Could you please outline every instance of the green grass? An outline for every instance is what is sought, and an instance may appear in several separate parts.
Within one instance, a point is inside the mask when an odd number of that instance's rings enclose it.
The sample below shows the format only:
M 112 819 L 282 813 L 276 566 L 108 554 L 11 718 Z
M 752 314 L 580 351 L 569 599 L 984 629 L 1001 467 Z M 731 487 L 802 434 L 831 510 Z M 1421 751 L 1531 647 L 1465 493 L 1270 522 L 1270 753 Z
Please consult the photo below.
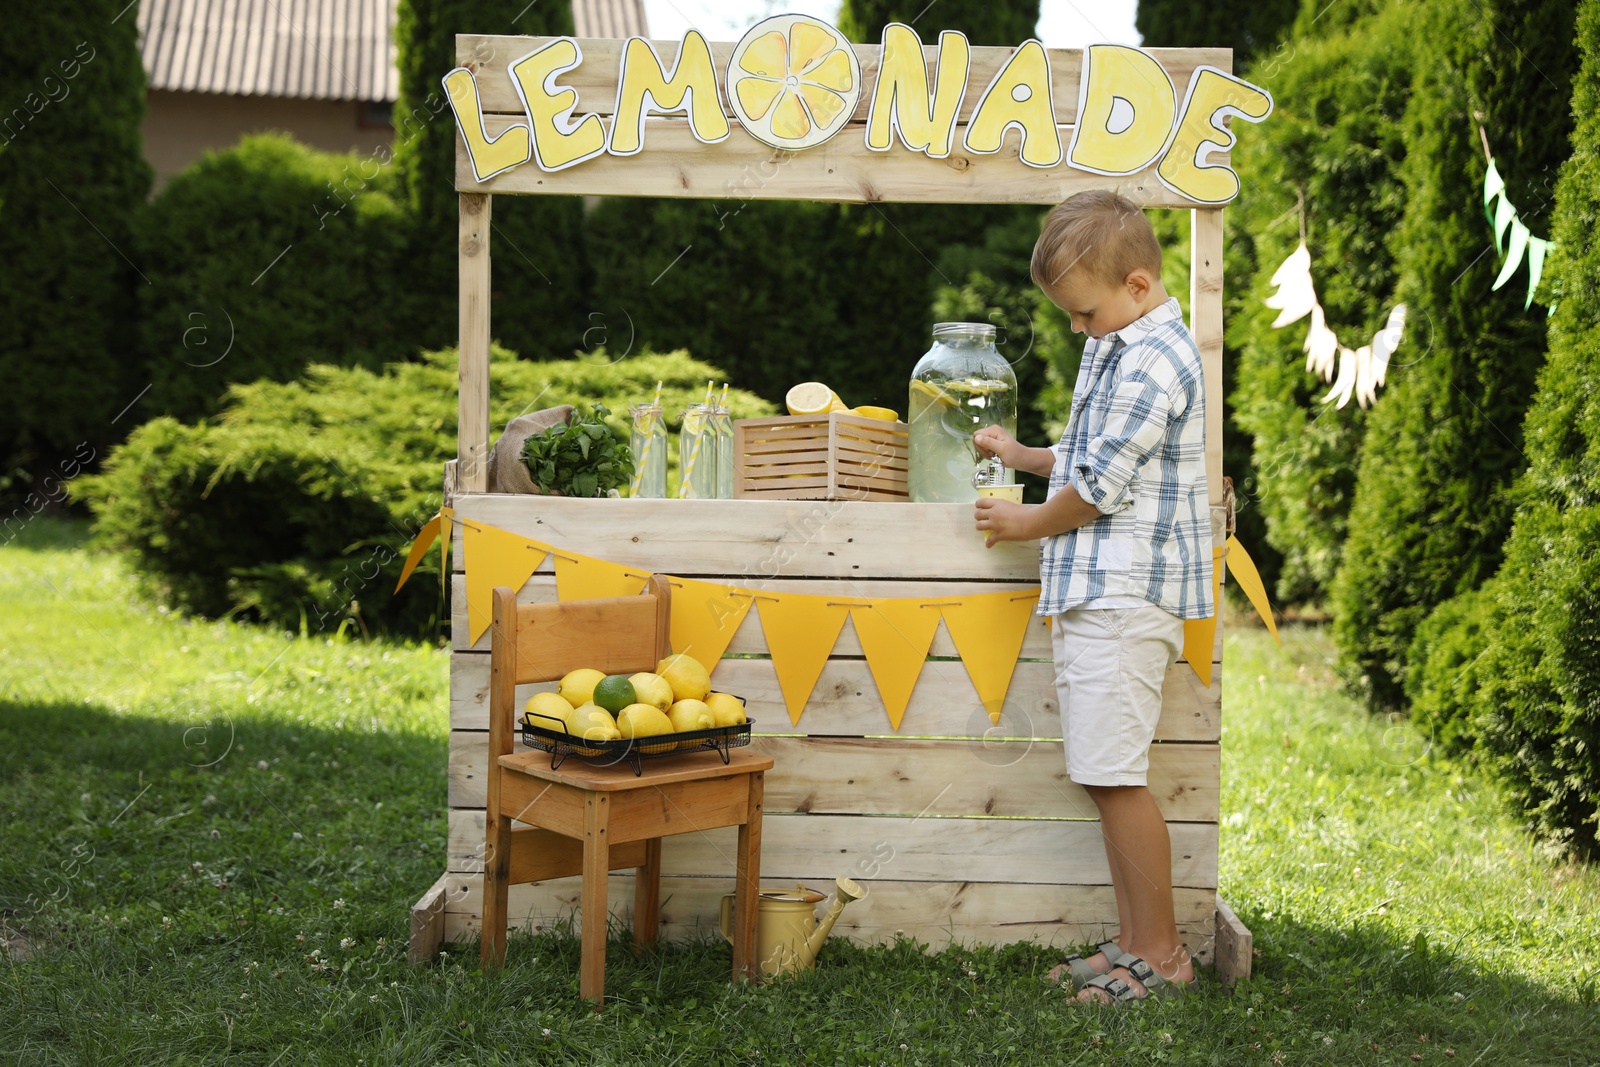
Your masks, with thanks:
M 453 946 L 443 964 L 413 970 L 404 964 L 408 906 L 442 870 L 447 732 L 445 655 L 425 646 L 309 639 L 245 626 L 180 619 L 139 602 L 120 564 L 85 548 L 78 525 L 38 520 L 0 558 L 0 916 L 28 953 L 0 963 L 0 1063 L 476 1064 L 481 1063 L 777 1063 L 1590 1064 L 1600 1058 L 1598 872 L 1555 865 L 1501 816 L 1495 793 L 1476 771 L 1441 757 L 1409 725 L 1369 719 L 1338 693 L 1323 632 L 1290 628 L 1280 652 L 1262 632 L 1235 626 L 1228 633 L 1222 857 L 1223 889 L 1257 937 L 1256 976 L 1230 995 L 1209 975 L 1189 999 L 1128 1009 L 1076 1009 L 1040 982 L 1057 955 L 1029 945 L 925 953 L 910 941 L 868 949 L 832 940 L 814 974 L 763 988 L 728 984 L 725 944 L 678 944 L 642 960 L 613 943 L 607 969 L 612 1005 L 598 1018 L 576 1002 L 577 942 L 560 932 L 513 938 L 505 972 L 479 975 L 474 945 Z

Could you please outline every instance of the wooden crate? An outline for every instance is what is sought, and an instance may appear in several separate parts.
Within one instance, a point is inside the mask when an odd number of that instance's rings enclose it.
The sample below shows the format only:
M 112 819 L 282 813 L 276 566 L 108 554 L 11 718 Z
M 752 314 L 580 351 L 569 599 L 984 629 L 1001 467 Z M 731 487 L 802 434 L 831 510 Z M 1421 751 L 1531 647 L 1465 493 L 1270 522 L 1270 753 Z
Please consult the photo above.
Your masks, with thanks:
M 735 496 L 746 498 L 828 500 L 908 501 L 908 425 L 902 422 L 890 422 L 842 412 L 823 415 L 802 415 L 739 420 L 735 424 Z

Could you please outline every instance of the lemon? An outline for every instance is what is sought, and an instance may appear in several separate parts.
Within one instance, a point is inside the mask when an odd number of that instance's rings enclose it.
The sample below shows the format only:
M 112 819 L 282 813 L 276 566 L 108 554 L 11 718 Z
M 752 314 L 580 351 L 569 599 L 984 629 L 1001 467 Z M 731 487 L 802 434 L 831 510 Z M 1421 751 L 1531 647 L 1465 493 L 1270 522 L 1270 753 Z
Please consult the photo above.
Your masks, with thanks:
M 861 95 L 860 63 L 848 41 L 828 23 L 803 15 L 787 14 L 767 19 L 753 26 L 736 45 L 727 67 L 727 96 L 743 128 L 756 139 L 777 149 L 796 150 L 822 143 L 840 131 L 851 118 Z
M 852 409 L 852 413 L 868 418 L 891 422 L 899 421 L 898 412 L 887 408 L 875 406 L 858 406 Z
M 573 710 L 568 721 L 567 734 L 589 741 L 608 741 L 621 739 L 622 734 L 616 721 L 609 712 L 595 704 L 591 703 Z M 579 753 L 585 755 L 595 755 L 604 750 L 595 747 L 576 746 Z
M 669 719 L 675 731 L 682 732 L 710 729 L 716 725 L 714 715 L 705 702 L 697 699 L 683 699 L 673 703 L 667 713 Z
M 657 664 L 656 673 L 665 679 L 671 687 L 675 700 L 691 699 L 703 700 L 710 691 L 710 673 L 696 660 L 685 654 L 676 654 L 664 658 Z
M 652 705 L 641 703 L 633 703 L 624 708 L 615 721 L 621 737 L 640 738 L 673 732 L 673 724 L 666 714 Z
M 591 668 L 580 668 L 567 673 L 559 682 L 559 695 L 575 708 L 592 701 L 596 685 L 605 677 L 604 673 Z
M 626 675 L 608 675 L 594 686 L 593 702 L 611 713 L 618 713 L 629 705 L 637 702 L 637 698 L 633 685 Z
M 790 415 L 813 415 L 824 414 L 837 410 L 846 410 L 845 405 L 831 388 L 820 382 L 803 382 L 792 387 L 786 394 L 786 405 Z
M 637 702 L 651 704 L 663 711 L 668 710 L 674 699 L 672 688 L 668 682 L 658 674 L 641 672 L 633 675 L 628 679 L 633 686 Z
M 548 729 L 569 732 L 568 721 L 574 710 L 573 705 L 556 692 L 540 692 L 531 697 L 525 705 L 524 723 Z
M 736 696 L 720 692 L 711 692 L 705 698 L 705 702 L 713 715 L 716 726 L 723 727 L 741 724 L 747 721 L 744 703 Z

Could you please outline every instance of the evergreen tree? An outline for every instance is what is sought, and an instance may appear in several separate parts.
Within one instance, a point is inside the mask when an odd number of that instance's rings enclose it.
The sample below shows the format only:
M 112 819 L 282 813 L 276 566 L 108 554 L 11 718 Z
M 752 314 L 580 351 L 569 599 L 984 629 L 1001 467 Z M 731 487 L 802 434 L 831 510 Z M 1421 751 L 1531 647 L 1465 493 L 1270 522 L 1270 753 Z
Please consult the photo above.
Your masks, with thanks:
M 401 94 L 394 110 L 395 139 L 393 153 L 415 227 L 409 255 L 415 275 L 403 299 L 417 318 L 414 331 L 417 346 L 436 347 L 455 343 L 457 331 L 457 266 L 458 200 L 454 184 L 456 151 L 459 137 L 440 79 L 456 65 L 456 33 L 542 35 L 573 34 L 570 0 L 529 4 L 524 0 L 400 0 L 396 28 Z M 496 340 L 526 357 L 566 357 L 581 345 L 587 314 L 588 274 L 582 243 L 582 205 L 580 197 L 495 196 L 492 208 L 492 329 Z M 517 56 L 482 56 L 480 64 L 502 68 Z
M 1600 0 L 1584 0 L 1579 9 L 1577 43 L 1583 58 L 1571 102 L 1573 151 L 1560 172 L 1551 227 L 1558 253 L 1550 271 L 1559 279 L 1560 301 L 1549 321 L 1550 349 L 1521 437 L 1529 463 L 1516 488 L 1516 516 L 1502 568 L 1484 591 L 1494 602 L 1489 613 L 1461 610 L 1460 640 L 1474 656 L 1468 681 L 1453 694 L 1490 761 L 1511 783 L 1519 808 L 1533 826 L 1580 857 L 1600 857 L 1600 594 L 1600 329 L 1600 248 L 1593 238 L 1600 215 Z
M 883 27 L 893 21 L 911 26 L 926 43 L 936 43 L 938 31 L 959 29 L 973 45 L 1015 46 L 1034 36 L 1039 16 L 1039 0 L 943 0 L 935 5 L 922 0 L 844 0 L 838 19 L 838 27 L 850 39 L 858 42 L 877 43 L 881 38 Z
M 1146 47 L 1232 47 L 1234 69 L 1241 69 L 1250 58 L 1267 54 L 1297 15 L 1300 0 L 1242 0 L 1198 2 L 1194 0 L 1138 0 L 1135 24 Z
M 0 187 L 0 378 L 6 383 L 0 402 L 0 497 L 36 510 L 62 499 L 57 483 L 88 455 L 99 454 L 138 420 L 119 416 L 141 391 L 135 287 L 143 285 L 131 236 L 132 222 L 150 188 L 151 171 L 142 158 L 139 128 L 144 114 L 144 77 L 133 10 L 119 0 L 64 0 L 12 13 L 0 41 Z
M 1572 0 L 1436 0 L 1419 27 L 1418 75 L 1404 123 L 1406 211 L 1391 243 L 1409 316 L 1402 365 L 1390 367 L 1388 389 L 1369 417 L 1349 531 L 1333 594 L 1337 639 L 1346 673 L 1376 708 L 1400 705 L 1408 646 L 1419 624 L 1437 604 L 1478 586 L 1499 567 L 1512 516 L 1510 486 L 1525 463 L 1522 422 L 1545 351 L 1545 315 L 1540 307 L 1525 311 L 1518 283 L 1490 291 L 1499 266 L 1480 200 L 1485 163 L 1477 126 L 1486 128 L 1512 201 L 1535 232 L 1547 232 L 1550 202 L 1547 179 L 1567 156 L 1571 120 L 1566 97 L 1575 62 Z
M 1306 320 L 1277 330 L 1270 325 L 1278 313 L 1264 306 L 1273 273 L 1300 241 L 1302 219 L 1318 293 L 1331 327 L 1351 349 L 1362 345 L 1386 323 L 1396 280 L 1388 239 L 1407 203 L 1399 171 L 1406 154 L 1399 125 L 1410 95 L 1414 50 L 1407 5 L 1394 3 L 1381 16 L 1354 23 L 1349 30 L 1315 38 L 1291 38 L 1285 56 L 1263 59 L 1246 74 L 1275 95 L 1275 115 L 1239 143 L 1233 156 L 1245 190 L 1230 212 L 1230 246 L 1248 245 L 1248 274 L 1230 276 L 1229 342 L 1238 348 L 1235 384 L 1230 395 L 1233 423 L 1251 442 L 1249 474 L 1237 483 L 1241 516 L 1254 513 L 1265 520 L 1265 540 L 1276 551 L 1260 562 L 1278 603 L 1322 603 L 1341 557 L 1367 413 L 1353 401 L 1342 409 L 1321 402 L 1330 385 L 1305 367 Z

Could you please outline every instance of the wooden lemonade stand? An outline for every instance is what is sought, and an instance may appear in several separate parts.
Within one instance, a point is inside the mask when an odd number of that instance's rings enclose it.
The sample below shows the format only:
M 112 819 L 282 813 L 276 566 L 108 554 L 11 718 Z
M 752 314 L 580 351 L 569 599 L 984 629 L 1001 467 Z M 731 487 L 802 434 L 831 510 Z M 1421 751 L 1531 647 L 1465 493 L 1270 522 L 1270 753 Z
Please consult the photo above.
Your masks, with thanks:
M 1082 100 L 1095 98 L 1082 71 L 1092 51 L 1045 50 L 1032 41 L 1021 48 L 971 48 L 953 138 L 943 157 L 896 143 L 889 151 L 866 144 L 885 45 L 855 45 L 860 92 L 840 134 L 800 151 L 780 151 L 758 140 L 735 120 L 720 141 L 706 135 L 704 110 L 650 119 L 632 155 L 599 152 L 560 169 L 545 166 L 557 132 L 578 136 L 592 115 L 614 121 L 626 54 L 636 64 L 642 54 L 616 39 L 567 42 L 582 59 L 548 76 L 542 103 L 509 68 L 568 39 L 458 35 L 458 66 L 446 83 L 465 136 L 458 139 L 456 184 L 460 195 L 460 439 L 445 502 L 453 508 L 448 848 L 444 874 L 416 904 L 412 916 L 412 959 L 430 958 L 443 942 L 475 935 L 481 927 L 488 691 L 491 682 L 487 632 L 474 642 L 468 617 L 463 523 L 483 526 L 556 547 L 516 594 L 521 603 L 557 600 L 556 565 L 562 547 L 638 573 L 717 583 L 772 597 L 795 592 L 859 606 L 864 597 L 922 598 L 931 607 L 976 594 L 1012 593 L 1019 600 L 1039 585 L 1037 547 L 1013 543 L 986 550 L 972 526 L 971 506 L 857 500 L 625 500 L 487 494 L 489 440 L 490 246 L 494 195 L 572 194 L 877 202 L 1054 204 L 1085 188 L 1114 188 L 1141 206 L 1192 209 L 1191 327 L 1205 363 L 1210 501 L 1219 553 L 1225 540 L 1221 449 L 1223 200 L 1176 189 L 1165 167 L 1173 154 L 1200 150 L 1184 126 L 1189 100 L 1202 92 L 1197 69 L 1229 70 L 1229 49 L 1142 50 L 1170 82 L 1117 91 L 1141 110 L 1170 90 L 1166 154 L 1130 174 L 1091 173 L 1068 150 Z M 835 930 L 870 943 L 907 935 L 935 946 L 1028 940 L 1059 946 L 1095 941 L 1115 924 L 1115 909 L 1095 807 L 1065 772 L 1050 651 L 1043 618 L 1028 618 L 1008 688 L 986 709 L 947 625 L 939 625 L 897 728 L 890 725 L 857 629 L 845 620 L 798 719 L 779 682 L 759 611 L 740 620 L 713 677 L 714 688 L 746 696 L 755 727 L 751 750 L 774 758 L 766 778 L 762 883 L 827 885 L 838 875 L 854 878 L 868 889 Z M 1217 897 L 1220 793 L 1221 633 L 1218 625 L 1204 671 L 1181 661 L 1168 673 L 1149 777 L 1171 835 L 1179 929 L 1198 962 L 1215 964 L 1226 976 L 1249 973 L 1249 935 Z M 734 828 L 665 839 L 661 853 L 661 933 L 715 930 L 720 899 L 730 889 Z M 1050 166 L 1020 150 L 1017 126 L 1002 128 L 993 153 L 970 148 L 967 137 L 987 95 L 1031 46 L 1048 65 L 1046 86 L 1064 158 Z M 565 878 L 511 888 L 509 919 L 513 929 L 569 916 L 579 902 L 579 879 Z M 630 920 L 632 876 L 613 873 L 608 900 L 619 920 Z M 663 71 L 704 41 L 651 42 Z M 502 166 L 531 125 L 533 156 L 525 165 Z M 1241 89 L 1216 110 L 1258 121 Z M 713 69 L 726 71 L 735 46 L 709 45 Z M 935 86 L 942 48 L 922 48 L 929 84 Z M 725 88 L 712 95 L 725 117 L 737 117 Z M 1093 62 L 1113 72 L 1111 61 L 1138 58 L 1097 52 Z M 1231 142 L 1215 121 L 1209 126 L 1223 149 Z

